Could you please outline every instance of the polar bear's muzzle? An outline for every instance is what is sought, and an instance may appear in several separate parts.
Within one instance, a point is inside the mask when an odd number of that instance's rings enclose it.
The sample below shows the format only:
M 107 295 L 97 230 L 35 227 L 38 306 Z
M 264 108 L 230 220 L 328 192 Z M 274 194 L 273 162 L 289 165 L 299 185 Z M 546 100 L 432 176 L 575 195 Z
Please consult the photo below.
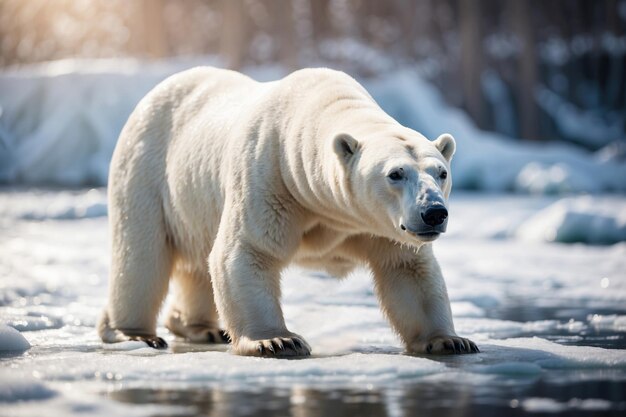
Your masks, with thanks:
M 442 233 L 446 232 L 447 224 L 448 212 L 445 206 L 440 203 L 436 203 L 427 206 L 420 210 L 419 219 L 415 219 L 408 224 L 401 222 L 400 227 L 402 230 L 424 241 L 431 241 L 436 239 Z
M 445 232 L 446 221 L 448 216 L 448 212 L 444 205 L 435 205 L 427 208 L 421 215 L 423 222 L 427 225 L 434 228 L 439 228 L 443 227 L 443 231 L 442 229 L 441 232 Z

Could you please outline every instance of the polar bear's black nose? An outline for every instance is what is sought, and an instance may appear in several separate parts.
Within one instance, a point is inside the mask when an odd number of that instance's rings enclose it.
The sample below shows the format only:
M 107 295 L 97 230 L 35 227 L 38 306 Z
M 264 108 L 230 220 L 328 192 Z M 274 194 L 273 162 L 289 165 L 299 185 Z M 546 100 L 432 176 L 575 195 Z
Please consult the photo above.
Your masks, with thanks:
M 441 206 L 429 207 L 425 212 L 421 214 L 423 221 L 428 225 L 433 227 L 441 224 L 445 221 L 448 216 L 448 212 L 446 208 Z

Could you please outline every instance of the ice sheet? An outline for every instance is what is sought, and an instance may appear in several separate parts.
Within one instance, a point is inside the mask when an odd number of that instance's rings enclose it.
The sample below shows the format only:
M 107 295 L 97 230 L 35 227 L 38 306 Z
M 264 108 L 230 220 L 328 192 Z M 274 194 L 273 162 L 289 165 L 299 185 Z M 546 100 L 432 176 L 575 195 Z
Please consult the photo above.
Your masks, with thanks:
M 118 400 L 129 392 L 193 393 L 197 389 L 234 392 L 283 388 L 299 402 L 303 391 L 369 390 L 380 393 L 388 407 L 393 407 L 396 396 L 414 397 L 416 392 L 447 388 L 451 383 L 480 388 L 488 399 L 507 386 L 524 393 L 528 384 L 558 375 L 558 384 L 576 384 L 580 375 L 600 381 L 626 381 L 626 360 L 624 320 L 626 316 L 626 247 L 623 243 L 610 246 L 569 245 L 514 239 L 505 230 L 516 230 L 516 224 L 556 202 L 554 198 L 541 197 L 457 195 L 453 198 L 449 233 L 434 245 L 446 277 L 458 333 L 478 342 L 482 354 L 456 357 L 407 356 L 379 309 L 369 273 L 361 269 L 341 282 L 322 273 L 291 268 L 283 276 L 283 306 L 289 328 L 305 337 L 314 349 L 313 359 L 290 361 L 266 360 L 233 356 L 226 348 L 191 345 L 177 341 L 161 326 L 158 331 L 171 343 L 168 351 L 156 351 L 133 341 L 104 347 L 98 339 L 94 328 L 107 294 L 108 246 L 106 217 L 77 216 L 71 220 L 48 214 L 39 217 L 23 215 L 52 203 L 74 211 L 94 196 L 104 199 L 105 190 L 68 192 L 11 190 L 0 194 L 2 213 L 0 224 L 0 320 L 20 328 L 21 334 L 32 346 L 26 353 L 0 355 L 0 406 L 6 415 L 83 415 L 142 415 L 190 413 L 189 406 L 128 405 Z M 619 410 L 624 399 L 575 396 L 550 398 L 529 391 L 528 396 L 517 395 L 518 406 L 529 412 L 553 406 L 559 413 L 596 406 Z M 489 219 L 502 220 L 503 228 L 496 234 L 473 233 L 473 229 Z M 476 220 L 479 213 L 487 219 Z

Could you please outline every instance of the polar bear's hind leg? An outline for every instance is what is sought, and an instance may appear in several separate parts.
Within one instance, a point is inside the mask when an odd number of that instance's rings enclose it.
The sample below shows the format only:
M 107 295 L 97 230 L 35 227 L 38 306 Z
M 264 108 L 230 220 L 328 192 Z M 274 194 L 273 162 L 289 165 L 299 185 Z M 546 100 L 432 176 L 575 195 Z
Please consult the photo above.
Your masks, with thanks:
M 223 329 L 219 329 L 217 309 L 215 305 L 211 280 L 207 266 L 205 271 L 191 271 L 181 268 L 177 268 L 174 274 L 174 282 L 175 286 L 174 299 L 175 300 L 166 320 L 166 327 L 176 335 L 194 343 L 227 343 L 229 339 Z
M 140 340 L 155 348 L 164 348 L 168 344 L 156 335 L 156 327 L 157 317 L 163 301 L 167 293 L 172 263 L 171 245 L 163 228 L 163 216 L 160 204 L 156 204 L 153 199 L 145 195 L 141 198 L 123 193 L 116 195 L 114 191 L 110 196 L 110 221 L 113 226 L 111 231 L 112 247 L 112 259 L 109 288 L 109 302 L 100 320 L 98 328 L 101 339 L 106 343 L 113 343 L 131 340 Z

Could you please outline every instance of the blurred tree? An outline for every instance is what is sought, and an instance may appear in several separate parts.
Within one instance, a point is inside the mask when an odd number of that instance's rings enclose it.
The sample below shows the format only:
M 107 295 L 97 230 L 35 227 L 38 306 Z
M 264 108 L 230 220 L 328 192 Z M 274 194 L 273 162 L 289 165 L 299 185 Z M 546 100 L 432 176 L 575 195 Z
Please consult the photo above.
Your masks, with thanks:
M 530 7 L 528 1 L 511 0 L 507 0 L 513 30 L 519 43 L 520 53 L 517 57 L 517 61 L 519 80 L 516 85 L 518 100 L 520 133 L 523 138 L 530 139 L 537 139 L 538 135 L 537 114 L 537 106 L 535 102 L 535 91 L 537 83 L 537 70 L 536 59 L 537 55 L 536 44 L 534 40 Z
M 454 106 L 462 106 L 480 127 L 530 139 L 561 138 L 596 150 L 612 141 L 625 139 L 626 126 L 626 0 L 387 0 L 135 0 L 0 0 L 0 66 L 74 57 L 124 57 L 161 58 L 180 55 L 216 55 L 222 57 L 225 66 L 236 69 L 259 64 L 282 65 L 290 69 L 306 66 L 331 66 L 361 77 L 386 74 L 400 67 L 412 69 L 439 88 L 445 99 Z
M 278 59 L 291 70 L 298 69 L 298 63 L 297 39 L 294 27 L 294 18 L 292 0 L 275 0 L 270 2 L 270 10 L 272 18 L 273 32 L 274 37 L 278 46 Z
M 221 9 L 222 15 L 220 33 L 220 53 L 225 60 L 228 68 L 234 69 L 238 69 L 242 67 L 248 48 L 248 27 L 247 16 L 245 12 L 243 0 L 221 0 Z
M 462 82 L 464 103 L 467 111 L 479 127 L 485 127 L 485 118 L 483 100 L 483 95 L 481 89 L 481 75 L 483 70 L 482 65 L 483 62 L 481 40 L 482 40 L 480 18 L 481 14 L 480 0 L 459 0 L 460 4 L 460 11 L 459 24 L 461 48 Z
M 140 44 L 143 44 L 139 51 L 151 58 L 162 58 L 169 55 L 168 47 L 166 39 L 164 23 L 164 4 L 163 0 L 141 0 L 138 4 L 140 8 L 138 12 L 139 16 L 138 22 L 141 29 L 138 39 Z

